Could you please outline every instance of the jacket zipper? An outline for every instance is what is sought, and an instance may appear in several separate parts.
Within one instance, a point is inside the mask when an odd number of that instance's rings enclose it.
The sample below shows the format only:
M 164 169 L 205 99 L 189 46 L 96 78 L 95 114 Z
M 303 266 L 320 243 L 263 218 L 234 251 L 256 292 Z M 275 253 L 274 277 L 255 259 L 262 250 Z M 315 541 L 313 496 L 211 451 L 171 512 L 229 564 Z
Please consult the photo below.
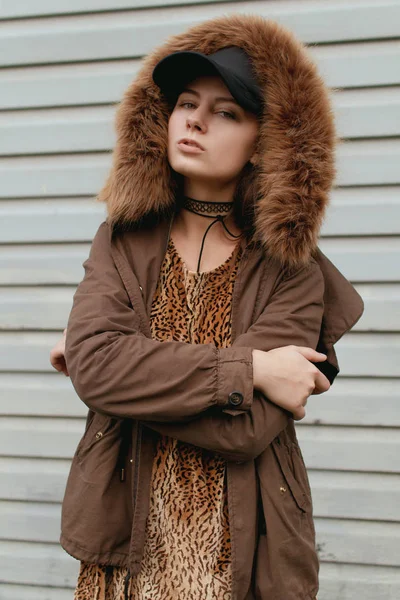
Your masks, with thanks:
M 135 442 L 134 456 L 132 456 L 134 463 L 133 482 L 134 480 L 133 493 L 133 519 L 135 519 L 136 506 L 137 500 L 137 495 L 139 482 L 140 452 L 141 447 L 142 427 L 142 423 L 138 420 L 137 425 L 136 439 Z M 167 238 L 164 250 L 164 257 L 167 250 L 168 245 L 170 237 L 170 234 L 174 217 L 172 217 L 169 226 L 168 231 Z M 148 319 L 147 314 L 146 317 Z
M 139 420 L 138 423 L 136 441 L 135 447 L 134 468 L 134 487 L 133 491 L 134 507 L 133 507 L 136 512 L 136 501 L 138 485 L 139 462 L 140 450 L 141 446 L 142 426 L 141 422 Z M 172 226 L 174 219 L 174 214 L 170 220 L 166 241 L 164 249 L 164 256 L 166 254 L 169 242 Z M 146 317 L 148 321 L 148 317 L 146 313 Z
M 129 439 L 128 434 L 131 427 L 131 419 L 124 419 L 121 425 L 121 437 L 122 439 L 119 452 L 118 463 L 118 469 L 120 476 L 120 481 L 125 483 L 126 477 L 126 461 L 128 452 L 129 444 Z
M 141 422 L 138 422 L 136 440 L 135 448 L 134 469 L 134 487 L 133 491 L 134 509 L 134 513 L 136 510 L 136 505 L 138 486 L 138 480 L 140 457 L 141 438 L 142 432 L 142 426 Z
M 132 491 L 133 514 L 132 519 L 132 531 L 133 531 L 136 519 L 137 497 L 139 484 L 140 454 L 141 445 L 142 427 L 142 423 L 137 420 L 136 437 L 132 446 L 132 456 L 130 461 L 133 465 L 132 484 L 133 482 Z M 125 595 L 126 595 L 131 575 L 131 565 L 129 560 L 128 562 L 128 571 L 125 583 Z M 133 553 L 133 549 L 134 539 L 131 534 L 131 539 L 129 553 L 129 557 L 131 560 Z

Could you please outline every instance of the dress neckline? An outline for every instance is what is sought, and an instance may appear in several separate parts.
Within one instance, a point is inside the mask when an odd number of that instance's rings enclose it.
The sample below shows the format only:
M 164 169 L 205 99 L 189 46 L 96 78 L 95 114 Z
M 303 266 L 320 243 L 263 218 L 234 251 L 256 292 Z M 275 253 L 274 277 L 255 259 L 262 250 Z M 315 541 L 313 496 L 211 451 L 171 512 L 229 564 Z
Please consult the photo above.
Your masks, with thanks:
M 241 249 L 241 245 L 240 241 L 236 244 L 231 253 L 225 261 L 213 269 L 208 271 L 200 271 L 200 273 L 189 269 L 177 250 L 175 244 L 170 236 L 168 246 L 169 251 L 173 253 L 177 258 L 179 262 L 182 266 L 185 273 L 190 276 L 195 277 L 202 277 L 210 275 L 214 275 L 220 272 L 224 272 L 227 270 L 233 259 Z

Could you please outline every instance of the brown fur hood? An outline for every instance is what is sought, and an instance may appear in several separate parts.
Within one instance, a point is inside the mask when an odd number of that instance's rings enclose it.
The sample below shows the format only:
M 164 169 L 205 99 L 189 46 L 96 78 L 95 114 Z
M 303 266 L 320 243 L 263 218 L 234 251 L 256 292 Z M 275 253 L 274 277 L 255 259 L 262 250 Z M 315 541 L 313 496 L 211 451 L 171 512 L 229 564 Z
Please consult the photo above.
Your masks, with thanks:
M 305 48 L 291 33 L 276 23 L 257 16 L 233 15 L 212 20 L 193 27 L 183 34 L 172 37 L 161 47 L 147 57 L 139 74 L 126 92 L 118 110 L 116 123 L 118 138 L 113 157 L 113 168 L 98 199 L 108 202 L 108 220 L 113 224 L 128 225 L 142 221 L 149 214 L 165 215 L 175 207 L 175 186 L 172 172 L 167 161 L 167 134 L 168 108 L 152 78 L 152 71 L 157 62 L 170 53 L 183 50 L 194 50 L 209 54 L 228 46 L 235 45 L 244 49 L 251 58 L 257 79 L 264 92 L 265 104 L 259 135 L 256 192 L 254 196 L 254 225 L 255 237 L 272 257 L 289 266 L 299 266 L 307 262 L 315 250 L 334 176 L 334 150 L 336 138 L 328 92 Z

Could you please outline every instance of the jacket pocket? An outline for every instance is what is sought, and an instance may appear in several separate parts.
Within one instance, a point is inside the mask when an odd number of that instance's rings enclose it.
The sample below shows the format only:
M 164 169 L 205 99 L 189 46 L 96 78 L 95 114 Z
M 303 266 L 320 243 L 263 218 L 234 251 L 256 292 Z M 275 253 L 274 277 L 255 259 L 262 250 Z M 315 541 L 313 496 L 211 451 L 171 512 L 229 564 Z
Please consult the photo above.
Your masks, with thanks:
M 305 466 L 301 454 L 300 449 L 292 443 L 287 444 L 282 442 L 278 436 L 272 443 L 272 446 L 284 478 L 291 493 L 299 509 L 304 513 L 312 511 L 311 493 L 309 488 L 308 479 Z
M 97 443 L 103 439 L 119 419 L 117 419 L 98 413 L 94 412 L 89 414 L 84 434 L 78 445 L 76 453 L 78 460 Z

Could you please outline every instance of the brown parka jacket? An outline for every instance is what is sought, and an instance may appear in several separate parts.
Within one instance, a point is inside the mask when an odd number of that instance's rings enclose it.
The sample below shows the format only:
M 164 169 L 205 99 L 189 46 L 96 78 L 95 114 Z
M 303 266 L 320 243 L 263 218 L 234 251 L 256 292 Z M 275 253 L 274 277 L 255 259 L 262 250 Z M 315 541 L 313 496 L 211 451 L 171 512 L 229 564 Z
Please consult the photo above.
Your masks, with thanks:
M 302 45 L 278 24 L 256 17 L 224 17 L 201 25 L 171 39 L 149 57 L 121 103 L 117 118 L 118 139 L 111 174 L 99 197 L 108 204 L 108 218 L 96 234 L 88 260 L 84 263 L 85 275 L 76 292 L 68 324 L 66 361 L 75 390 L 89 408 L 85 432 L 74 455 L 63 504 L 61 544 L 75 558 L 99 564 L 127 566 L 133 576 L 139 570 L 143 549 L 154 447 L 159 432 L 216 452 L 226 458 L 233 573 L 232 600 L 315 600 L 318 588 L 318 569 L 310 489 L 291 416 L 252 388 L 252 349 L 268 350 L 291 344 L 313 347 L 328 354 L 328 361 L 319 365 L 332 383 L 339 370 L 334 349 L 335 342 L 357 322 L 364 308 L 358 293 L 316 246 L 334 174 L 334 126 L 327 91 Z M 259 136 L 258 161 L 248 194 L 253 194 L 254 211 L 234 287 L 232 309 L 232 347 L 219 350 L 211 344 L 197 345 L 151 340 L 149 317 L 151 306 L 168 240 L 177 184 L 166 158 L 168 108 L 151 79 L 152 68 L 161 58 L 176 50 L 194 50 L 209 53 L 230 45 L 242 46 L 250 56 L 259 82 L 265 91 L 265 108 Z

